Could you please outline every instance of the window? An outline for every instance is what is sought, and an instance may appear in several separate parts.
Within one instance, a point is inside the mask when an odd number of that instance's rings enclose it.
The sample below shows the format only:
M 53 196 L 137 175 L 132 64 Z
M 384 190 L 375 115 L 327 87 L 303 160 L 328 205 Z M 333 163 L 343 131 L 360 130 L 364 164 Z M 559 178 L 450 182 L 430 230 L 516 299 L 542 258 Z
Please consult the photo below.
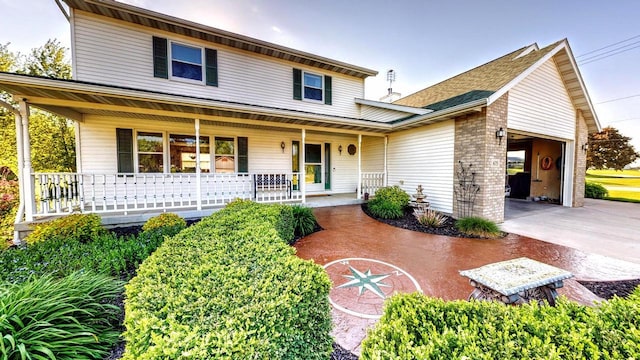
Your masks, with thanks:
M 163 172 L 163 137 L 162 133 L 144 132 L 138 132 L 136 137 L 137 143 L 138 165 L 138 172 L 143 173 L 152 173 Z
M 180 135 L 170 134 L 169 137 L 170 162 L 171 166 L 170 171 L 173 173 L 195 173 L 196 169 L 196 137 L 189 135 Z M 205 173 L 209 173 L 211 168 L 210 159 L 210 148 L 209 137 L 204 137 L 202 136 L 199 138 L 200 142 L 200 164 L 201 172 Z
M 300 69 L 293 68 L 293 100 L 301 100 L 305 99 L 319 102 L 323 102 L 327 105 L 332 105 L 332 77 L 324 74 L 324 76 L 306 72 L 304 72 Z
M 304 99 L 307 99 L 321 101 L 323 100 L 323 80 L 322 76 L 304 72 Z
M 192 80 L 202 82 L 203 80 L 203 61 L 202 50 L 201 48 L 189 46 L 172 42 L 171 43 L 171 73 L 172 77 Z
M 234 138 L 220 137 L 215 137 L 215 173 L 235 173 L 235 149 Z

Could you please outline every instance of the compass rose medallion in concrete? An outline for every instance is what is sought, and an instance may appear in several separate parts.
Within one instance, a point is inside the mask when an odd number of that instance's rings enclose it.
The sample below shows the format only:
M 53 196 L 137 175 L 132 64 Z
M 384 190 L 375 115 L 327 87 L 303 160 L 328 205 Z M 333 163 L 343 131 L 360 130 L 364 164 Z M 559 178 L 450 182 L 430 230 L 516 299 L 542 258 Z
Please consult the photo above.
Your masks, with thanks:
M 381 317 L 384 300 L 397 292 L 409 292 L 422 291 L 418 283 L 409 273 L 394 265 L 379 260 L 362 258 L 346 258 L 333 261 L 323 266 L 334 284 L 330 292 L 329 300 L 333 307 L 347 314 L 366 319 L 377 319 Z

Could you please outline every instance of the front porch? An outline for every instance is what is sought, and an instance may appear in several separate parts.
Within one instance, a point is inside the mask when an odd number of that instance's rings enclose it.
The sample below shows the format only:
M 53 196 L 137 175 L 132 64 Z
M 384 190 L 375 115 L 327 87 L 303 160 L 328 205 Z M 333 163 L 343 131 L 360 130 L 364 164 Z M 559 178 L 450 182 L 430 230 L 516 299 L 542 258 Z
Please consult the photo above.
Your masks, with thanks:
M 358 186 L 360 192 L 345 193 L 335 192 L 309 193 L 305 192 L 305 184 L 300 182 L 300 173 L 232 173 L 226 174 L 208 173 L 202 174 L 168 173 L 122 173 L 106 174 L 84 173 L 33 173 L 32 178 L 35 189 L 31 206 L 32 218 L 16 225 L 16 230 L 23 234 L 29 231 L 29 224 L 73 213 L 93 213 L 101 215 L 105 226 L 112 227 L 140 225 L 151 217 L 163 212 L 174 212 L 187 219 L 200 218 L 211 214 L 235 199 L 251 200 L 262 203 L 297 203 L 312 207 L 318 207 L 361 204 L 364 194 L 375 194 L 377 189 L 384 186 L 385 173 L 381 172 L 362 172 Z

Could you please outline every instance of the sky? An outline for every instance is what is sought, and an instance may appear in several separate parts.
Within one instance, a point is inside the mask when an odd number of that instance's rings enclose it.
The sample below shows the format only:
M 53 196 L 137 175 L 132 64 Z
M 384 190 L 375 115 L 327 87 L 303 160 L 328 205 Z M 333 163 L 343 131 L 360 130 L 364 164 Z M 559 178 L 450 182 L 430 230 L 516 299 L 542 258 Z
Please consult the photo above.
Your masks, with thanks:
M 365 81 L 365 98 L 377 100 L 387 93 L 386 71 L 393 69 L 397 75 L 392 89 L 405 96 L 527 45 L 535 43 L 542 47 L 564 38 L 568 39 L 601 125 L 616 127 L 625 135 L 633 138 L 632 143 L 640 152 L 640 28 L 637 24 L 640 11 L 640 0 L 603 1 L 599 0 L 485 0 L 394 0 L 315 0 L 120 0 L 126 3 L 326 57 L 379 71 L 377 77 Z M 49 38 L 56 38 L 65 46 L 70 47 L 69 25 L 53 0 L 0 0 L 3 15 L 0 21 L 0 44 L 10 43 L 9 50 L 24 53 L 43 45 Z M 601 58 L 589 58 L 601 54 Z

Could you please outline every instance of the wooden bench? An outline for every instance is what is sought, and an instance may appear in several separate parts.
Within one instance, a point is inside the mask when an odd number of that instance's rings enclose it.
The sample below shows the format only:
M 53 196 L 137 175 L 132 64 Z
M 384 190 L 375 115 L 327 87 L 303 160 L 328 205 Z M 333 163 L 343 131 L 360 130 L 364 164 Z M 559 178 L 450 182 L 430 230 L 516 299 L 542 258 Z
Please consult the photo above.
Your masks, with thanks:
M 501 301 L 507 304 L 520 304 L 532 301 L 542 303 L 546 300 L 550 305 L 554 306 L 557 295 L 556 289 L 563 287 L 563 280 L 573 277 L 573 273 L 524 257 L 511 260 L 489 264 L 475 269 L 460 271 L 461 275 L 468 277 L 471 285 L 475 287 L 469 298 L 479 300 L 494 300 Z
M 286 174 L 253 174 L 254 194 L 254 199 L 258 199 L 257 198 L 258 191 L 285 191 L 288 199 L 292 198 L 292 184 L 291 180 L 287 178 Z

